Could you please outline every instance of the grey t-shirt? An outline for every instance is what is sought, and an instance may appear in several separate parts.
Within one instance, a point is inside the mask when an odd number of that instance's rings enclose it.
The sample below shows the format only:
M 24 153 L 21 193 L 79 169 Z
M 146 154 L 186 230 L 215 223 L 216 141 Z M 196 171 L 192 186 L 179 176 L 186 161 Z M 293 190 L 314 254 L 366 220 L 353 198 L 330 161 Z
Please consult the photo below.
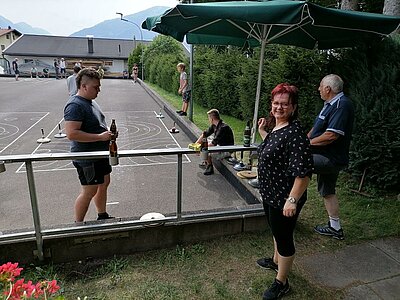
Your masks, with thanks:
M 89 100 L 79 96 L 71 96 L 68 101 L 64 109 L 64 121 L 77 121 L 82 122 L 81 129 L 83 132 L 98 134 L 108 130 L 104 115 L 99 106 L 94 100 Z M 103 151 L 107 151 L 109 146 L 109 141 L 83 142 L 71 141 L 71 152 Z

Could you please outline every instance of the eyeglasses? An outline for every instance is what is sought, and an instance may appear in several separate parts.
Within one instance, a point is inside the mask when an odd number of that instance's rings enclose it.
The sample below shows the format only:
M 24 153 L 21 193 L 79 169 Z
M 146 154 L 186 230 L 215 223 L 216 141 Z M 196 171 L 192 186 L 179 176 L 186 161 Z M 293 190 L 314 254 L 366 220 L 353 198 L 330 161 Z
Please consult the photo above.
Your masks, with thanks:
M 290 103 L 286 102 L 278 102 L 274 101 L 273 103 L 272 101 L 272 107 L 275 107 L 276 108 L 280 106 L 284 109 L 287 109 L 290 105 Z

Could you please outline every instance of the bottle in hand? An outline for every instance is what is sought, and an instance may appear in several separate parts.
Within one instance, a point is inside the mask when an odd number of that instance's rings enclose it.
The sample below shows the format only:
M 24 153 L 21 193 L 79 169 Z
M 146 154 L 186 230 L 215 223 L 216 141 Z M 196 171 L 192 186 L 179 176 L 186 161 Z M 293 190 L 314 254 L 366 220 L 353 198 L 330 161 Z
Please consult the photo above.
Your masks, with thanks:
M 109 161 L 111 166 L 114 166 L 119 164 L 118 154 L 117 149 L 116 139 L 117 135 L 117 129 L 115 121 L 115 119 L 112 119 L 112 124 L 111 122 L 110 130 L 112 133 L 111 139 L 109 145 Z
M 115 119 L 114 120 L 113 118 L 110 126 L 110 130 L 114 136 L 116 135 L 117 131 L 117 129 Z

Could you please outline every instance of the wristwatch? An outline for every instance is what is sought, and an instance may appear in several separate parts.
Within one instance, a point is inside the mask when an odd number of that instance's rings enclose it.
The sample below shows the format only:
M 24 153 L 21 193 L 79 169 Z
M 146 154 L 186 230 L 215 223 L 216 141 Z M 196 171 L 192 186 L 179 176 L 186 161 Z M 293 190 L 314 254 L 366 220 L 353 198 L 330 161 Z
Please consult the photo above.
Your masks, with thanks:
M 287 201 L 288 201 L 293 204 L 296 204 L 297 202 L 296 198 L 295 198 L 291 196 L 290 195 L 287 199 Z

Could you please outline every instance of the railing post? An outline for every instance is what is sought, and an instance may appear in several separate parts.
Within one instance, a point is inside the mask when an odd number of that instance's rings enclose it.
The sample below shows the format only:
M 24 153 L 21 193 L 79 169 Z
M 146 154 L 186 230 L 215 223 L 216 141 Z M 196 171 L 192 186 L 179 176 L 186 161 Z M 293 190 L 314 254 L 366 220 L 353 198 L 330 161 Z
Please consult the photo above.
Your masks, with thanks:
M 33 215 L 33 219 L 35 231 L 36 240 L 37 248 L 37 255 L 39 260 L 42 261 L 44 260 L 43 245 L 43 241 L 41 229 L 40 219 L 38 206 L 37 199 L 36 189 L 35 185 L 34 178 L 32 163 L 31 161 L 26 161 L 25 163 L 27 174 L 28 185 L 29 189 L 31 204 L 32 211 Z
M 178 154 L 177 174 L 177 219 L 181 221 L 182 215 L 182 171 L 182 154 Z

